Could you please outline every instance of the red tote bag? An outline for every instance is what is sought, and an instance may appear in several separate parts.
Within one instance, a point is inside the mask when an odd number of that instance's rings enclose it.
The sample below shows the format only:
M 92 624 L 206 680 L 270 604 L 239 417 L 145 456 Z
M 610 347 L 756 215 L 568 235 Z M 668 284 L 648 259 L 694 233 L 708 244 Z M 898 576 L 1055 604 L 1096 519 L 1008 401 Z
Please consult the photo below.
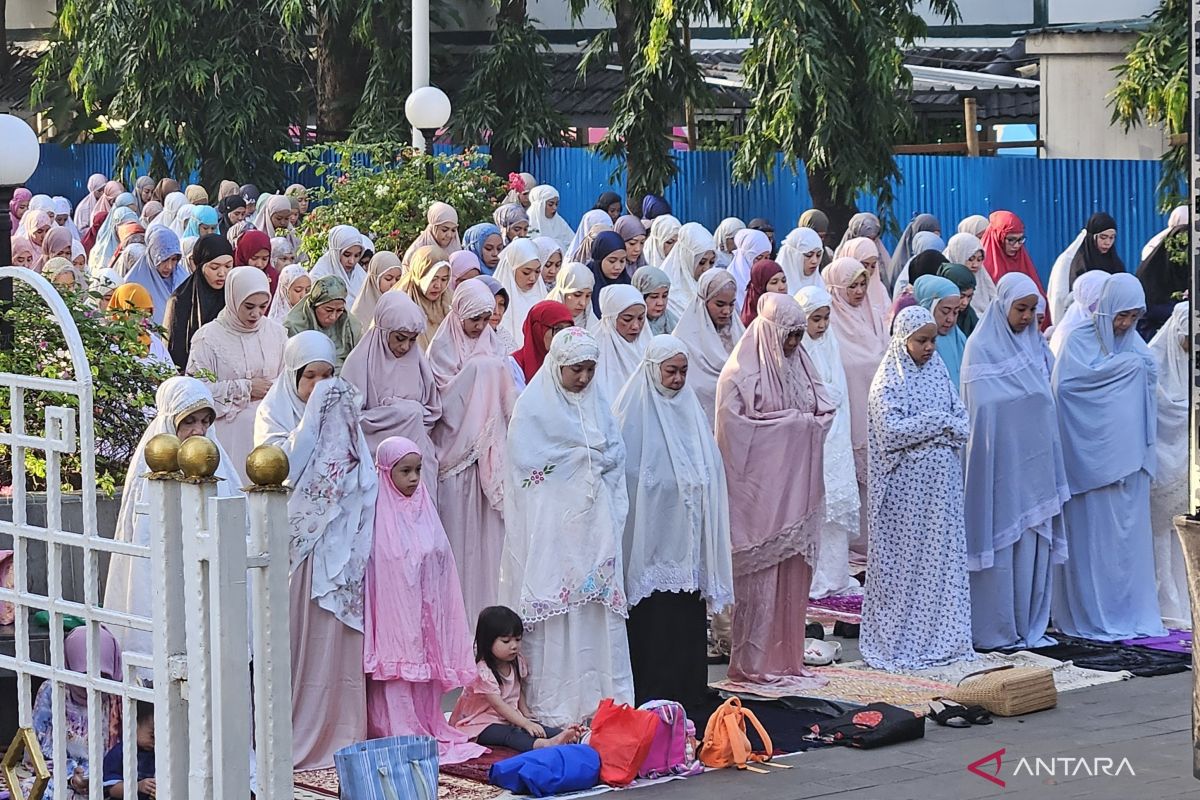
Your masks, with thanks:
M 604 783 L 614 786 L 624 786 L 630 784 L 636 777 L 650 749 L 660 721 L 654 713 L 637 709 L 627 704 L 616 705 L 612 698 L 605 698 L 600 704 L 594 716 L 591 728 L 592 732 L 588 744 L 600 753 L 601 765 L 600 778 Z

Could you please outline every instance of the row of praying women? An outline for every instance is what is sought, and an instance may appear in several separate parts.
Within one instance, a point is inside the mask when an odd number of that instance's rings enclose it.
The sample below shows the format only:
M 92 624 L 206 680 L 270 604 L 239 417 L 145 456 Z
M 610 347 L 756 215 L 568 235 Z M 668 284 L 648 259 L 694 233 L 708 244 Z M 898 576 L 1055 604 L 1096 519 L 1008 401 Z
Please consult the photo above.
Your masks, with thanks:
M 498 208 L 494 221 L 458 234 L 457 212 L 443 202 L 430 206 L 427 227 L 405 254 L 368 253 L 369 240 L 349 224 L 336 226 L 312 269 L 286 264 L 273 287 L 259 246 L 251 254 L 217 232 L 199 238 L 178 287 L 159 286 L 172 359 L 196 379 L 171 379 L 173 391 L 205 392 L 199 411 L 161 396 L 155 428 L 216 437 L 235 492 L 248 449 L 264 442 L 284 447 L 291 461 L 293 670 L 298 767 L 327 766 L 336 748 L 373 734 L 424 732 L 439 738 L 445 758 L 470 757 L 471 747 L 436 714 L 441 693 L 470 683 L 488 654 L 469 650 L 469 622 L 501 602 L 525 625 L 523 696 L 536 720 L 565 730 L 589 716 L 600 698 L 699 700 L 705 692 L 705 616 L 733 607 L 730 676 L 738 681 L 801 689 L 821 679 L 804 667 L 805 639 L 793 634 L 810 598 L 865 591 L 850 574 L 850 548 L 868 553 L 862 652 L 877 667 L 907 669 L 972 657 L 974 648 L 1044 644 L 1050 612 L 1064 633 L 1122 639 L 1160 631 L 1150 531 L 1114 526 L 1110 505 L 1144 501 L 1148 529 L 1157 406 L 1152 365 L 1120 330 L 1104 345 L 1103 324 L 1135 324 L 1140 310 L 1115 276 L 1087 300 L 1090 272 L 1079 277 L 1076 301 L 1053 333 L 1081 366 L 1074 373 L 1048 355 L 1036 323 L 1043 298 L 1015 215 L 997 211 L 981 228 L 971 219 L 945 244 L 925 220 L 897 260 L 880 245 L 878 219 L 860 214 L 837 249 L 827 249 L 815 211 L 774 250 L 770 225 L 726 220 L 716 237 L 698 223 L 680 224 L 655 200 L 636 218 L 603 197 L 566 244 L 550 186 Z M 1138 469 L 1104 460 L 1106 484 L 1095 481 L 1097 437 L 1082 437 L 1084 420 L 1146 412 Z M 1118 354 L 1125 371 L 1144 365 L 1142 409 L 1092 390 Z M 420 566 L 389 594 L 373 589 L 372 569 L 401 570 L 394 542 L 406 534 L 423 543 Z M 1125 548 L 1118 577 L 1069 538 L 1099 513 L 1107 549 Z M 181 256 L 160 226 L 138 275 L 175 276 Z M 979 434 L 1011 412 L 1042 427 L 1029 453 L 1022 438 Z M 893 300 L 882 277 L 903 272 L 910 282 Z M 145 467 L 130 473 L 127 503 L 140 492 Z M 120 537 L 141 537 L 131 507 Z M 1030 411 L 1009 412 L 1009 396 L 1020 396 Z M 791 479 L 778 481 L 779 464 L 791 464 Z

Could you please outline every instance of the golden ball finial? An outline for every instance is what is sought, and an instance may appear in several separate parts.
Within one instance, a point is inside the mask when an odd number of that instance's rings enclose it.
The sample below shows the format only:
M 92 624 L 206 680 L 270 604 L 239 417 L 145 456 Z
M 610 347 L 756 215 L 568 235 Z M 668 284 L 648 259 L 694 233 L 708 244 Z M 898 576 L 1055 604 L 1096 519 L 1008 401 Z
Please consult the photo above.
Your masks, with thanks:
M 180 438 L 172 434 L 162 433 L 151 438 L 147 443 L 145 449 L 145 459 L 148 466 L 153 472 L 162 473 L 175 472 L 179 470 L 179 453 L 181 446 Z
M 216 473 L 220 459 L 218 449 L 215 443 L 205 436 L 191 436 L 181 444 L 178 455 L 179 465 L 186 478 L 203 479 L 212 477 Z
M 288 476 L 290 467 L 287 456 L 283 450 L 277 446 L 264 444 L 256 447 L 249 453 L 246 463 L 246 474 L 255 485 L 261 487 L 276 487 L 282 485 Z

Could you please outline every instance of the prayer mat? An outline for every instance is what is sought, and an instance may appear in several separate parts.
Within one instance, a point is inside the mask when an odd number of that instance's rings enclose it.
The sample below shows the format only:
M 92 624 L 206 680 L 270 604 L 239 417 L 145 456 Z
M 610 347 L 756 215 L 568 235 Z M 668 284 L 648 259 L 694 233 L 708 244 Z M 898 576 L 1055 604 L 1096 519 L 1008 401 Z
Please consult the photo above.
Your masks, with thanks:
M 489 785 L 490 767 L 497 762 L 518 755 L 518 751 L 503 747 L 491 746 L 490 752 L 478 757 L 459 764 L 447 765 L 441 765 L 439 769 L 442 775 L 449 775 Z
M 1192 634 L 1191 630 L 1171 629 L 1167 637 L 1152 637 L 1122 640 L 1121 644 L 1180 654 L 1190 655 L 1192 648 Z
M 295 796 L 296 800 L 322 800 L 339 797 L 339 783 L 335 767 L 326 769 L 294 773 Z M 438 793 L 438 800 L 491 800 L 505 793 L 498 787 L 447 774 L 441 774 L 439 778 Z
M 883 702 L 924 713 L 932 699 L 946 694 L 955 688 L 952 684 L 937 681 L 922 677 L 889 673 L 873 669 L 837 665 L 811 669 L 827 682 L 824 686 L 799 693 L 778 691 L 768 686 L 737 682 L 728 679 L 711 684 L 716 690 L 744 697 L 772 700 L 788 696 L 800 696 L 856 705 L 865 705 L 872 702 Z
M 1138 677 L 1152 677 L 1185 671 L 1191 668 L 1191 654 L 1177 653 L 1143 647 L 1132 647 L 1119 643 L 1102 642 L 1075 638 L 1059 633 L 1050 634 L 1059 641 L 1057 645 L 1032 649 L 1037 654 L 1064 661 L 1070 661 L 1078 667 L 1109 672 L 1127 671 Z
M 956 685 L 967 675 L 984 670 L 1004 666 L 1022 666 L 1045 667 L 1052 671 L 1057 691 L 1061 693 L 1107 683 L 1119 682 L 1134 677 L 1132 673 L 1126 671 L 1108 672 L 1082 668 L 1069 661 L 1062 661 L 1024 650 L 1020 651 L 980 653 L 976 660 L 959 662 L 949 665 L 903 672 L 908 675 L 948 684 Z M 862 661 L 845 663 L 841 666 L 857 669 L 871 669 Z
M 824 598 L 817 600 L 810 600 L 806 615 L 806 622 L 816 622 L 822 624 L 828 633 L 837 621 L 853 624 L 861 624 L 862 616 L 862 595 L 844 595 Z

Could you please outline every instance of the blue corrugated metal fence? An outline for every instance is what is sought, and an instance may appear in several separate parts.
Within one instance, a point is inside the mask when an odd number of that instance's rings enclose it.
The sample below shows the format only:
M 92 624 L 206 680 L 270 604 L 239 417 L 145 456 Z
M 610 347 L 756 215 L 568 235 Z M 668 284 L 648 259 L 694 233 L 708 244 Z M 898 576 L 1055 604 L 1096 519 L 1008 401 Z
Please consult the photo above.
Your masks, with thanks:
M 1158 161 L 1065 160 L 1012 157 L 897 156 L 897 163 L 904 179 L 896 188 L 895 214 L 903 221 L 922 211 L 937 215 L 948 238 L 963 217 L 1008 208 L 1026 221 L 1028 249 L 1044 277 L 1058 253 L 1074 239 L 1090 214 L 1101 209 L 1112 214 L 1119 224 L 1118 249 L 1129 269 L 1136 268 L 1142 243 L 1165 225 L 1165 216 L 1156 211 L 1156 185 L 1161 171 Z M 666 194 L 680 220 L 701 222 L 711 230 L 726 216 L 736 216 L 746 221 L 759 215 L 771 219 L 782 237 L 811 203 L 804 172 L 794 173 L 781 157 L 770 175 L 743 186 L 732 181 L 732 153 L 715 151 L 675 152 L 680 174 Z M 573 225 L 604 190 L 624 191 L 623 176 L 610 183 L 614 163 L 585 148 L 542 148 L 526 153 L 525 169 L 561 192 L 560 211 Z M 74 202 L 85 193 L 86 178 L 93 172 L 110 173 L 117 148 L 111 144 L 86 144 L 67 147 L 43 144 L 41 164 L 29 184 L 33 191 L 66 196 Z M 862 210 L 875 210 L 874 198 L 863 196 L 857 201 Z M 311 185 L 316 178 L 307 173 L 297 181 Z M 450 152 L 452 147 L 438 145 L 437 152 Z M 287 169 L 289 181 L 297 180 L 292 168 Z

